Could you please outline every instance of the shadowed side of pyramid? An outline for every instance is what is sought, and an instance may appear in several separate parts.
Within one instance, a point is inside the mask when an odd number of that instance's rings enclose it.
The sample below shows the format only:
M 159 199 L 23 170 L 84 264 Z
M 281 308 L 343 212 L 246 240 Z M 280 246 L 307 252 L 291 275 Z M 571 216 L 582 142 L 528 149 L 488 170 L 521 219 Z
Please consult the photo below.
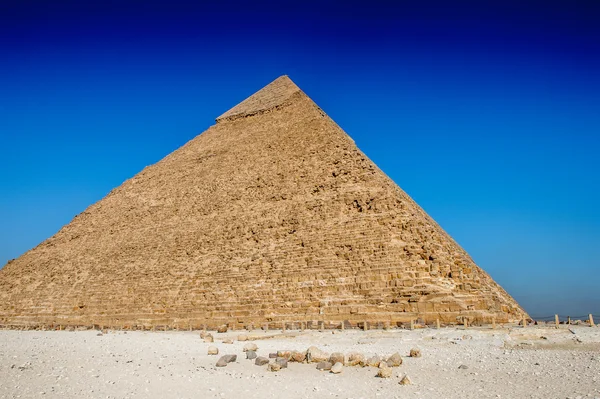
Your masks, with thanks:
M 153 166 L 149 166 L 82 213 L 52 237 L 5 266 L 0 272 L 0 323 L 15 325 L 40 324 L 91 324 L 139 326 L 166 325 L 181 327 L 228 324 L 235 326 L 271 322 L 332 321 L 398 323 L 420 318 L 426 321 L 510 321 L 522 318 L 526 313 L 412 199 L 360 152 L 350 137 L 285 75 L 222 115 L 213 126 Z

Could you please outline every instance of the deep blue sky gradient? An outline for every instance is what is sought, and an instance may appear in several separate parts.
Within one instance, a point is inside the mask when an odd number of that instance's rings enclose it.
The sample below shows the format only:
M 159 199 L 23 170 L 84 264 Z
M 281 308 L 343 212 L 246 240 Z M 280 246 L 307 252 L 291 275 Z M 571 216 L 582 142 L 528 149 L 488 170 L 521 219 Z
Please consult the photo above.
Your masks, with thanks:
M 210 4 L 161 2 L 2 1 L 0 10 L 0 266 L 52 235 L 79 213 L 147 165 L 155 163 L 213 124 L 216 117 L 278 76 L 286 73 L 355 140 L 358 146 L 432 216 L 532 315 L 600 313 L 600 211 L 597 205 L 600 192 L 600 8 L 599 2 L 409 2 L 302 2 Z

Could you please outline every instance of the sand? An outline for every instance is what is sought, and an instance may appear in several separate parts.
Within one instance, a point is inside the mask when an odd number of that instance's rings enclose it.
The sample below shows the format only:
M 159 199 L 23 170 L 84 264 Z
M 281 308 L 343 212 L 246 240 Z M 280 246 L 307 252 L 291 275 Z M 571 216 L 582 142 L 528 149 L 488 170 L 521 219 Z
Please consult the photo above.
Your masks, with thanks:
M 0 331 L 0 398 L 83 398 L 305 398 L 579 398 L 600 398 L 600 327 L 562 326 L 560 329 L 535 327 L 521 328 L 452 328 L 411 330 L 331 331 L 243 332 L 257 338 L 258 356 L 285 349 L 305 350 L 313 344 L 328 352 L 345 352 L 358 351 L 367 355 L 389 355 L 398 351 L 403 357 L 403 365 L 393 369 L 393 377 L 386 379 L 376 378 L 377 368 L 345 367 L 341 374 L 317 371 L 314 364 L 290 363 L 288 368 L 278 372 L 268 372 L 266 366 L 255 366 L 253 361 L 247 360 L 242 350 L 245 342 L 223 343 L 223 339 L 236 337 L 241 331 L 216 334 L 214 344 L 204 343 L 197 332 L 170 331 L 162 332 L 117 331 L 99 335 L 98 331 Z M 222 354 L 237 354 L 237 361 L 223 368 L 214 367 Z M 219 356 L 206 355 L 209 345 L 218 346 Z M 411 348 L 421 349 L 422 358 L 409 358 Z M 413 384 L 404 386 L 398 383 L 406 374 Z

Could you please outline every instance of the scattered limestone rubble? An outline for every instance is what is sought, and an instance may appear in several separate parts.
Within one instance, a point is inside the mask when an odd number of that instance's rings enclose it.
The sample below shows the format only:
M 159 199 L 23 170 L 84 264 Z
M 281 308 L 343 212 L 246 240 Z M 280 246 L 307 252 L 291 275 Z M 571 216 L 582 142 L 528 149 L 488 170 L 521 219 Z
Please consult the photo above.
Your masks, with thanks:
M 331 355 L 314 346 L 309 347 L 306 351 L 302 352 L 294 350 L 279 350 L 273 353 L 269 353 L 269 357 L 257 356 L 256 352 L 258 348 L 256 344 L 249 342 L 244 345 L 243 350 L 246 354 L 246 359 L 253 360 L 255 365 L 260 366 L 267 365 L 267 371 L 276 372 L 288 367 L 288 362 L 307 363 L 317 363 L 316 369 L 322 371 L 329 371 L 337 375 L 343 371 L 344 366 L 377 367 L 378 369 L 377 377 L 384 378 L 390 378 L 393 374 L 392 367 L 398 367 L 403 363 L 401 355 L 397 352 L 386 358 L 375 355 L 367 359 L 362 353 L 353 352 L 348 354 L 347 356 L 339 352 L 334 352 Z M 229 363 L 237 360 L 237 355 L 223 355 L 216 364 L 217 367 L 224 367 Z M 411 349 L 410 354 L 411 357 L 421 357 L 421 351 L 418 349 Z M 405 374 L 399 383 L 402 385 L 408 385 L 412 382 Z M 218 348 L 213 346 L 208 347 L 208 354 L 213 355 L 218 354 Z M 274 359 L 272 362 L 268 359 Z

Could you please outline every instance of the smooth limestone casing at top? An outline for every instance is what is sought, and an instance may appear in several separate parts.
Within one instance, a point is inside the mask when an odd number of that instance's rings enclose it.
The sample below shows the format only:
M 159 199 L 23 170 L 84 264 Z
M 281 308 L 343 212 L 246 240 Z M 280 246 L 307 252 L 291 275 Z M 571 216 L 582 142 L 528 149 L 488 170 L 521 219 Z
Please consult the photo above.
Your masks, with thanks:
M 508 322 L 527 316 L 517 303 L 477 265 L 418 205 L 357 148 L 353 140 L 286 76 L 282 76 L 217 119 L 216 124 L 153 166 L 149 166 L 84 211 L 52 237 L 0 269 L 0 324 L 16 326 L 37 325 L 100 325 L 148 327 L 158 325 L 181 328 L 228 324 L 233 327 L 271 323 L 312 321 L 392 324 L 411 320 L 457 322 L 463 320 Z

